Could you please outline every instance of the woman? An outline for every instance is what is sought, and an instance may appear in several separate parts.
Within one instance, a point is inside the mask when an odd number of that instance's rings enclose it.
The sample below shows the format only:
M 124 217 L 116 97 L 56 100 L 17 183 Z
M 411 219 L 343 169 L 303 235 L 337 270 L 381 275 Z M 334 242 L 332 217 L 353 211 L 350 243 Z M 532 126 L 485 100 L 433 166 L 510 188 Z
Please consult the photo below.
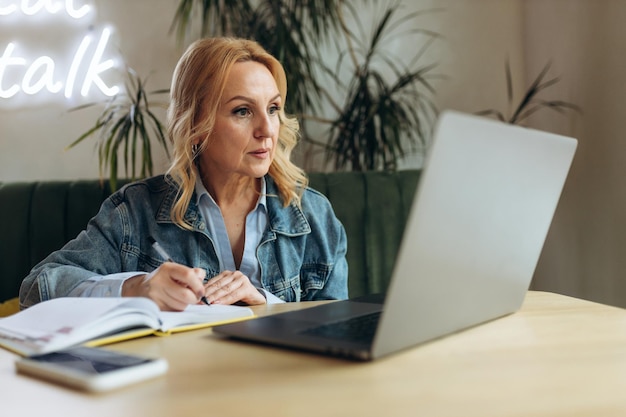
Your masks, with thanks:
M 22 283 L 19 295 L 22 309 L 49 298 L 68 296 L 142 296 L 152 298 L 162 310 L 181 310 L 205 297 L 208 303 L 225 304 L 241 303 L 251 305 L 272 302 L 347 298 L 346 236 L 327 199 L 308 187 L 306 175 L 290 161 L 290 154 L 297 141 L 298 123 L 285 115 L 283 108 L 287 90 L 285 74 L 280 63 L 255 42 L 240 39 L 216 38 L 197 41 L 188 48 L 175 69 L 168 112 L 168 131 L 174 147 L 174 160 L 167 174 L 130 184 L 109 197 L 84 231 L 35 267 Z M 153 246 L 154 240 L 165 250 L 160 252 Z

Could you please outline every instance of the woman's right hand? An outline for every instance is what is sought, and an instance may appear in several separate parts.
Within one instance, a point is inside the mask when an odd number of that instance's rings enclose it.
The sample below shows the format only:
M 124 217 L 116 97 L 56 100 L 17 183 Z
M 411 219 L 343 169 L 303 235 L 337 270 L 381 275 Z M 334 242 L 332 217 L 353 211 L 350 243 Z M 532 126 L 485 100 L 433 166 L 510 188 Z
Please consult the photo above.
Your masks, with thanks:
M 159 268 L 148 274 L 140 275 L 130 278 L 123 283 L 122 290 L 122 296 L 140 296 L 150 298 L 158 305 L 161 310 L 168 311 L 182 311 L 190 304 L 197 304 L 200 297 L 204 296 L 205 290 L 203 283 L 206 273 L 203 269 L 197 268 L 190 268 L 180 264 L 169 262 L 165 262 Z

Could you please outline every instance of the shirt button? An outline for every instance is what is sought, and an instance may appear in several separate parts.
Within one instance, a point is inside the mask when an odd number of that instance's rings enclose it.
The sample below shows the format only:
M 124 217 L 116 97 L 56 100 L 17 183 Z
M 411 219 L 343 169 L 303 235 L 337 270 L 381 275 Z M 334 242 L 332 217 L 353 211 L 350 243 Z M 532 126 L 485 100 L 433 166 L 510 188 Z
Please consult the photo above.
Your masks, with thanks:
M 206 227 L 205 223 L 203 222 L 201 222 L 198 227 L 199 227 L 200 230 L 204 230 Z

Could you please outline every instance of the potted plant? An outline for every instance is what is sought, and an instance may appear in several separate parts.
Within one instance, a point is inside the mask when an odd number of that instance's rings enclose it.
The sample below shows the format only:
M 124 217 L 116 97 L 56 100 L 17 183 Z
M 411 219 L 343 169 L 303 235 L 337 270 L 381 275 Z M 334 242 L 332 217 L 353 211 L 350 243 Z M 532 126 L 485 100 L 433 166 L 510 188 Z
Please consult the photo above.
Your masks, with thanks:
M 334 102 L 330 94 L 325 95 L 336 111 L 336 117 L 327 121 L 330 125 L 326 142 L 327 160 L 332 161 L 336 170 L 350 169 L 356 171 L 379 170 L 397 170 L 398 161 L 407 154 L 407 147 L 413 150 L 425 144 L 430 132 L 430 126 L 438 111 L 432 99 L 435 90 L 431 81 L 438 76 L 432 72 L 434 64 L 420 65 L 420 59 L 438 35 L 429 31 L 406 27 L 424 12 L 408 13 L 397 19 L 401 4 L 396 3 L 387 7 L 371 35 L 352 32 L 342 19 L 341 27 L 347 42 L 347 53 L 343 54 L 337 64 L 337 68 L 350 68 L 352 72 L 345 83 L 342 79 L 339 70 L 331 72 L 338 91 L 344 92 L 345 101 L 341 105 Z M 425 42 L 416 52 L 410 64 L 404 65 L 401 59 L 389 55 L 386 41 L 396 39 L 398 31 L 402 35 L 425 36 Z M 357 20 L 356 12 L 352 8 L 353 20 Z
M 125 169 L 126 177 L 132 180 L 145 177 L 153 174 L 152 149 L 152 138 L 163 147 L 169 158 L 169 152 L 164 127 L 152 109 L 155 105 L 165 106 L 164 103 L 152 102 L 148 97 L 169 92 L 168 90 L 146 91 L 146 81 L 141 79 L 133 69 L 127 69 L 127 80 L 124 91 L 112 97 L 103 103 L 90 103 L 71 109 L 73 111 L 104 104 L 104 109 L 93 126 L 65 148 L 72 148 L 92 136 L 96 136 L 98 152 L 100 177 L 103 178 L 108 169 L 110 186 L 113 191 L 117 189 L 118 172 L 120 153 L 123 157 L 121 162 Z M 137 161 L 140 165 L 138 173 Z

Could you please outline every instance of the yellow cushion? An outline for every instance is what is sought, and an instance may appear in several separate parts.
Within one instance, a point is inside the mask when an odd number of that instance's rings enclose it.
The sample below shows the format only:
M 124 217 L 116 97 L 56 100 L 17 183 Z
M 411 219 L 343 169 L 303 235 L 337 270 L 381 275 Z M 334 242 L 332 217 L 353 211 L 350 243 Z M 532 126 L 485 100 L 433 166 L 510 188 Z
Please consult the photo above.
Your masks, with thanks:
M 5 317 L 13 314 L 18 312 L 19 310 L 19 300 L 17 297 L 8 300 L 2 303 L 0 303 L 0 317 Z

